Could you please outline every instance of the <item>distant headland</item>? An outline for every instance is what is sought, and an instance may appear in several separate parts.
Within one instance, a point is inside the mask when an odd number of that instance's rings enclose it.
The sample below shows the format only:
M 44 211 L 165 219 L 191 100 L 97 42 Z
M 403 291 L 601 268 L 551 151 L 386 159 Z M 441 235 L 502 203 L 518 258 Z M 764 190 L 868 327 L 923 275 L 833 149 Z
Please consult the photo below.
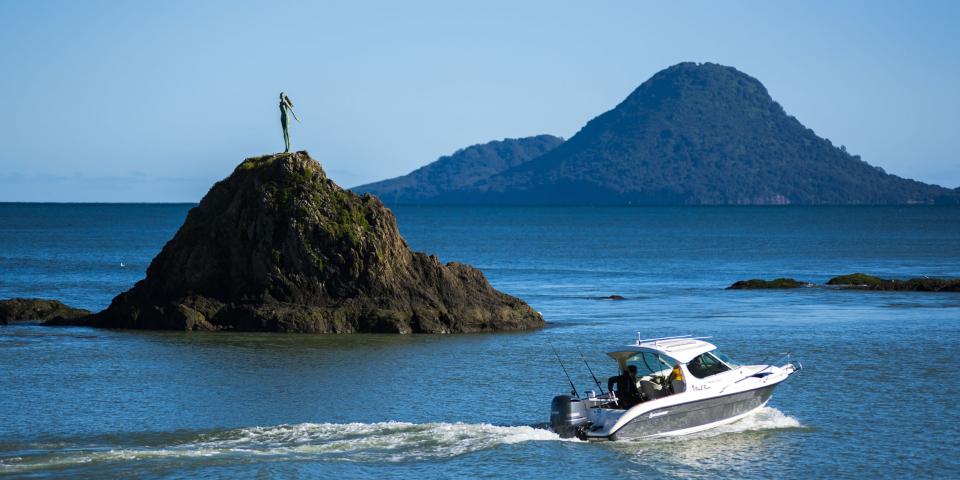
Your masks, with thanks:
M 388 204 L 529 204 L 828 205 L 960 204 L 960 189 L 949 189 L 891 175 L 806 128 L 772 99 L 760 81 L 733 68 L 710 63 L 681 63 L 654 74 L 615 108 L 589 121 L 578 133 L 565 142 L 547 135 L 472 146 L 440 159 L 405 176 L 354 187 L 353 191 L 381 196 Z

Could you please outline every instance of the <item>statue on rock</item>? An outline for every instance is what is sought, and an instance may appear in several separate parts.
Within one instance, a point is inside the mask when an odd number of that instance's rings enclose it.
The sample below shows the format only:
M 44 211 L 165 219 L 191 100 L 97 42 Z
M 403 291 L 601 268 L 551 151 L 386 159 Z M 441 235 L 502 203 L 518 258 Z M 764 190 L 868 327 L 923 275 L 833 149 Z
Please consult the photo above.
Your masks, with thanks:
M 290 149 L 290 141 L 288 129 L 288 122 L 287 111 L 289 111 L 298 122 L 300 122 L 294 111 L 292 102 L 288 96 L 282 91 L 280 94 L 280 101 L 279 106 L 281 114 L 281 124 L 283 132 L 285 147 L 284 153 L 289 153 Z

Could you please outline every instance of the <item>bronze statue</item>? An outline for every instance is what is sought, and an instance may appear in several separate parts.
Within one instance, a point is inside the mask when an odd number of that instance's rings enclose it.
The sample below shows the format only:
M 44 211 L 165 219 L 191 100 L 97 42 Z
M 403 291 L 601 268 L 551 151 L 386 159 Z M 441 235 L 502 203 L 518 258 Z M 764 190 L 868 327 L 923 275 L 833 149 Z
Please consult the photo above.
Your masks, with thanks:
M 284 92 L 280 92 L 280 101 L 279 106 L 281 114 L 281 123 L 283 132 L 285 147 L 284 153 L 289 153 L 290 147 L 290 142 L 288 128 L 288 122 L 287 111 L 288 109 L 295 119 L 300 122 L 293 109 L 293 105 L 289 97 Z

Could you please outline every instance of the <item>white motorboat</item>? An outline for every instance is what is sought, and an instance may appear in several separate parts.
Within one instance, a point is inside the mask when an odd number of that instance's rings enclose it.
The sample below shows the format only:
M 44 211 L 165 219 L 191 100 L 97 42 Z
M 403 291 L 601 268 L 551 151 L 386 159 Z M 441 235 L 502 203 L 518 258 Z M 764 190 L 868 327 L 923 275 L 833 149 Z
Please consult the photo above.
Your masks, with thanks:
M 737 421 L 766 405 L 775 387 L 802 368 L 801 363 L 788 361 L 782 365 L 741 365 L 719 351 L 716 346 L 700 338 L 689 336 L 643 339 L 639 335 L 636 343 L 624 346 L 607 354 L 618 363 L 620 375 L 609 380 L 607 392 L 596 379 L 600 394 L 590 391 L 581 399 L 571 381 L 572 393 L 555 397 L 551 405 L 551 427 L 562 437 L 578 437 L 585 440 L 615 440 L 690 434 Z

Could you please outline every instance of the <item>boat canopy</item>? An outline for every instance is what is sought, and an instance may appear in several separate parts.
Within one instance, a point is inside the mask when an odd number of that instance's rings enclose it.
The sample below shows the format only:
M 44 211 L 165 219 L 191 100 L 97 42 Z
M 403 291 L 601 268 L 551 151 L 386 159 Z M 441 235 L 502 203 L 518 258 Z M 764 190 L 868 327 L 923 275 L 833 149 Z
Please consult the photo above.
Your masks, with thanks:
M 685 364 L 703 353 L 715 350 L 716 346 L 701 339 L 685 336 L 687 337 L 673 337 L 661 339 L 638 340 L 635 344 L 623 346 L 614 351 L 608 352 L 609 356 L 621 363 L 625 362 L 629 357 L 641 352 L 649 352 L 672 358 Z

